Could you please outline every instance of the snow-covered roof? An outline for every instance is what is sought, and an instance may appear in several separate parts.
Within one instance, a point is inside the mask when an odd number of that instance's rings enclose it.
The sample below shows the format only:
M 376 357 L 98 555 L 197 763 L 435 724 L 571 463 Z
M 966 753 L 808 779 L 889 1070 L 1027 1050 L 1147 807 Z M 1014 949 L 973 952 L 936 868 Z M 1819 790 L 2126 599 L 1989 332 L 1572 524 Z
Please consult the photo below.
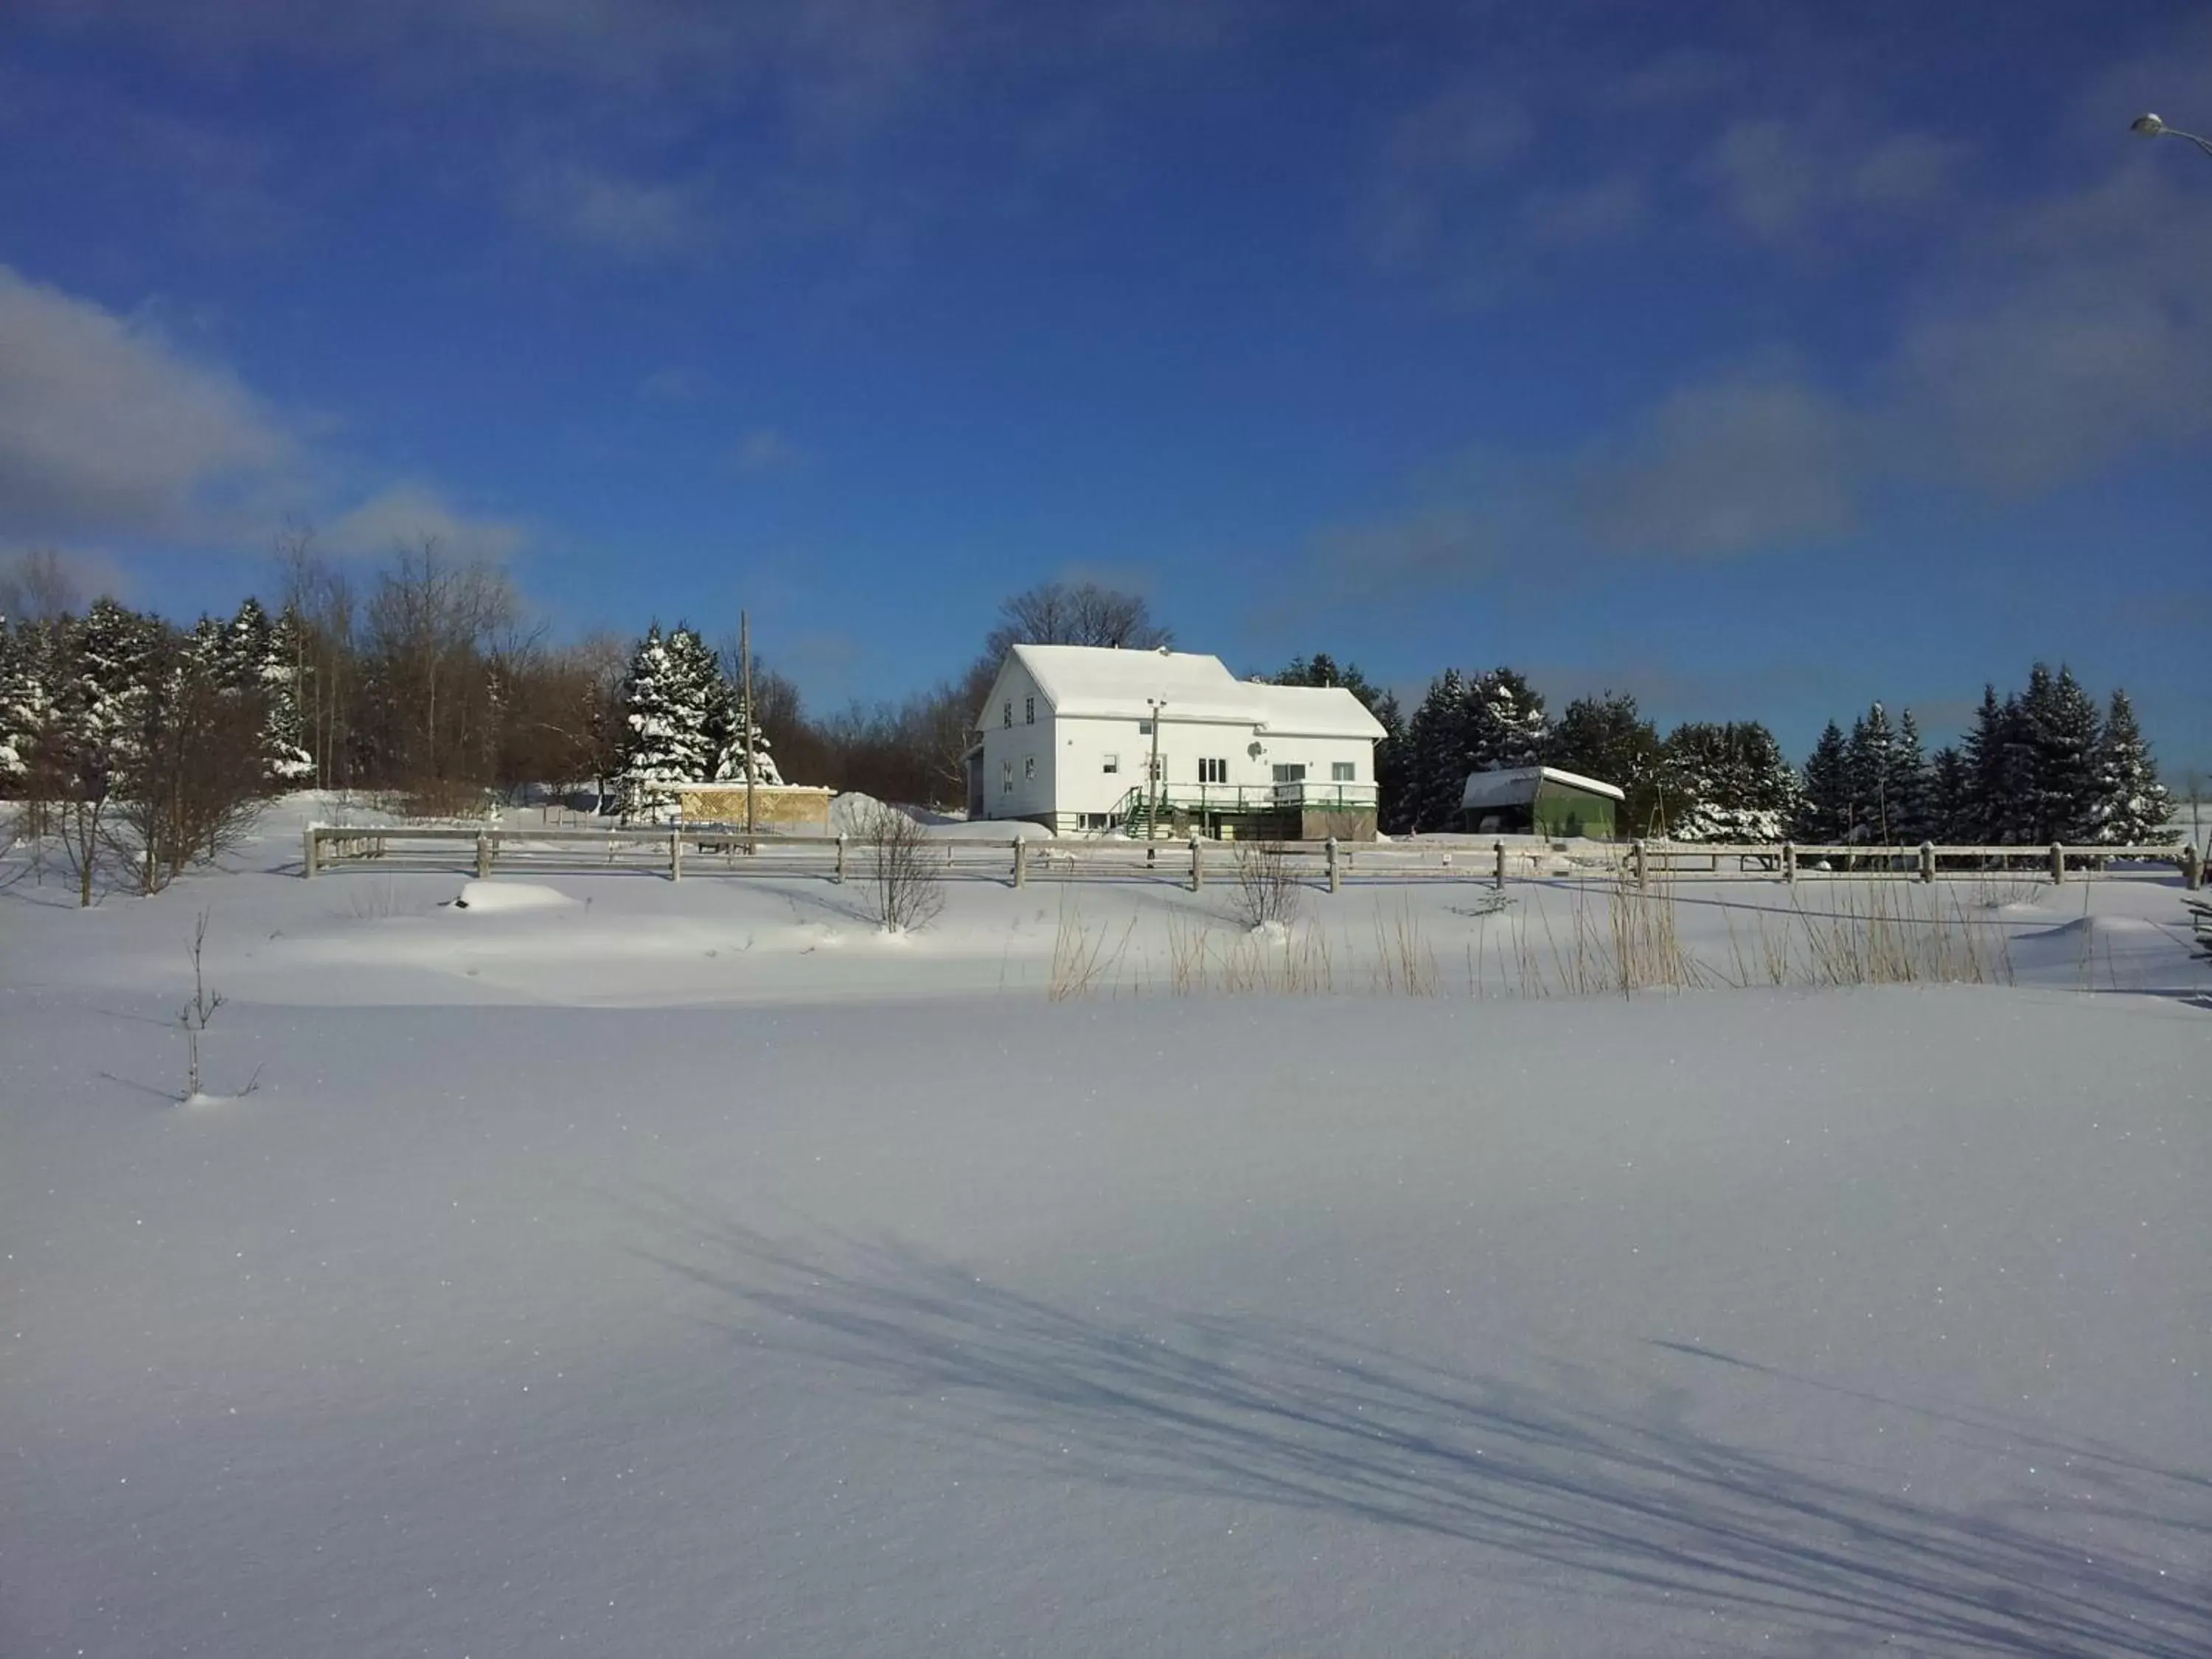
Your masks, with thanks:
M 1021 644 L 1012 650 L 1058 716 L 1071 718 L 1150 719 L 1157 700 L 1169 722 L 1215 722 L 1255 726 L 1278 735 L 1382 738 L 1384 730 L 1350 692 L 1341 688 L 1285 687 L 1237 679 L 1217 656 L 1201 653 L 1088 647 Z
M 1624 801 L 1626 793 L 1616 786 L 1561 769 L 1540 766 L 1473 773 L 1467 780 L 1462 803 L 1463 809 L 1491 808 L 1532 803 L 1543 781 Z

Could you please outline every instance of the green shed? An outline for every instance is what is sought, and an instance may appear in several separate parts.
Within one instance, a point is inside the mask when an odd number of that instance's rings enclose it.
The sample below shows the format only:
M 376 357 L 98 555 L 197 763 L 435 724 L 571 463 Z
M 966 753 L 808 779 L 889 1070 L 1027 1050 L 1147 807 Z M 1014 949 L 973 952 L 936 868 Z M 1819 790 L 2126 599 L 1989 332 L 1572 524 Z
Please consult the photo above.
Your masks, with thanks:
M 1616 836 L 1626 793 L 1612 784 L 1549 767 L 1531 767 L 1475 773 L 1468 776 L 1462 798 L 1462 828 L 1472 833 L 1540 836 L 1548 839 L 1574 838 L 1611 839 Z

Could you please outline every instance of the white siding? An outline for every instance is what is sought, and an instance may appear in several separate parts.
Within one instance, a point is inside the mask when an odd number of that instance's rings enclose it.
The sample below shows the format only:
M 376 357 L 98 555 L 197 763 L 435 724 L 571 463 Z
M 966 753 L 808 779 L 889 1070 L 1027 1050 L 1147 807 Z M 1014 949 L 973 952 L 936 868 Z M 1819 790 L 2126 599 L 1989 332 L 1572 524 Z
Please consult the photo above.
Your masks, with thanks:
M 985 816 L 993 818 L 1043 818 L 1054 814 L 1055 764 L 1053 714 L 1046 699 L 1016 659 L 1010 657 L 1003 666 L 984 713 L 982 787 Z M 1008 767 L 1012 767 L 1012 790 L 1006 788 Z M 1030 699 L 1034 699 L 1034 724 L 1029 719 Z
M 1033 818 L 1069 829 L 1120 808 L 1130 791 L 1146 785 L 1154 743 L 1141 718 L 1101 714 L 1061 718 L 1018 655 L 1009 653 L 981 716 L 982 738 L 981 796 L 986 818 Z M 1259 720 L 1178 719 L 1171 704 L 1159 730 L 1158 746 L 1164 783 L 1183 793 L 1200 786 L 1201 760 L 1225 762 L 1225 785 L 1256 787 L 1272 785 L 1278 764 L 1304 764 L 1307 784 L 1325 790 L 1339 762 L 1352 766 L 1352 783 L 1372 785 L 1374 744 L 1367 736 L 1307 735 L 1262 727 Z M 1108 755 L 1119 757 L 1116 772 L 1103 769 Z M 1030 699 L 1035 698 L 1034 724 L 1030 718 Z

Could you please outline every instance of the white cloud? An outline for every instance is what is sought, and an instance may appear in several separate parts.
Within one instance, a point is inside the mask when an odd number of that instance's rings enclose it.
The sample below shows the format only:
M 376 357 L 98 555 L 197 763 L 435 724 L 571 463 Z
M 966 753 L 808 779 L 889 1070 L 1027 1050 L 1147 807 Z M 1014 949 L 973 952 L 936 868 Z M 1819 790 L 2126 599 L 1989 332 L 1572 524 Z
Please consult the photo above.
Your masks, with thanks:
M 1840 538 L 1854 528 L 1857 482 L 1852 416 L 1838 401 L 1786 374 L 1737 374 L 1677 389 L 1642 417 L 1626 440 L 1586 458 L 1572 471 L 1573 516 L 1604 546 L 1624 553 L 1723 558 Z
M 0 265 L 0 534 L 94 539 L 121 534 L 198 539 L 221 531 L 247 498 L 289 483 L 300 459 L 295 446 L 270 410 L 227 370 L 185 356 L 157 327 L 130 320 Z
M 571 163 L 539 167 L 526 173 L 516 187 L 513 202 L 517 214 L 548 233 L 574 244 L 633 260 L 650 260 L 691 252 L 707 243 L 712 226 L 702 188 L 691 184 L 630 178 L 593 167 Z
M 758 426 L 743 434 L 732 451 L 732 464 L 741 477 L 761 477 L 787 472 L 804 463 L 805 453 L 776 428 Z
M 641 401 L 650 403 L 680 403 L 694 401 L 704 396 L 708 389 L 707 378 L 698 370 L 682 366 L 668 366 L 648 374 L 640 382 L 636 393 Z
M 434 540 L 442 554 L 458 559 L 503 559 L 516 550 L 526 539 L 522 526 L 510 521 L 468 514 L 454 507 L 436 489 L 422 483 L 397 483 L 355 505 L 318 530 L 317 546 L 339 556 L 384 556 L 401 548 L 419 549 L 426 541 Z

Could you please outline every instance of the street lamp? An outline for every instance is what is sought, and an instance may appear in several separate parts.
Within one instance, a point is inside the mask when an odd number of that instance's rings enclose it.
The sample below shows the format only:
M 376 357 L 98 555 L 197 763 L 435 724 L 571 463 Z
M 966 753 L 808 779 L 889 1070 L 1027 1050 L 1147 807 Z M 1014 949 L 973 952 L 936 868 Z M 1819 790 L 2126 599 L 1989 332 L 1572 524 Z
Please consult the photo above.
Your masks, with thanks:
M 2145 113 L 2131 123 L 2130 131 L 2147 137 L 2170 136 L 2186 140 L 2193 143 L 2208 155 L 2212 155 L 2212 139 L 2170 126 L 2155 113 Z

